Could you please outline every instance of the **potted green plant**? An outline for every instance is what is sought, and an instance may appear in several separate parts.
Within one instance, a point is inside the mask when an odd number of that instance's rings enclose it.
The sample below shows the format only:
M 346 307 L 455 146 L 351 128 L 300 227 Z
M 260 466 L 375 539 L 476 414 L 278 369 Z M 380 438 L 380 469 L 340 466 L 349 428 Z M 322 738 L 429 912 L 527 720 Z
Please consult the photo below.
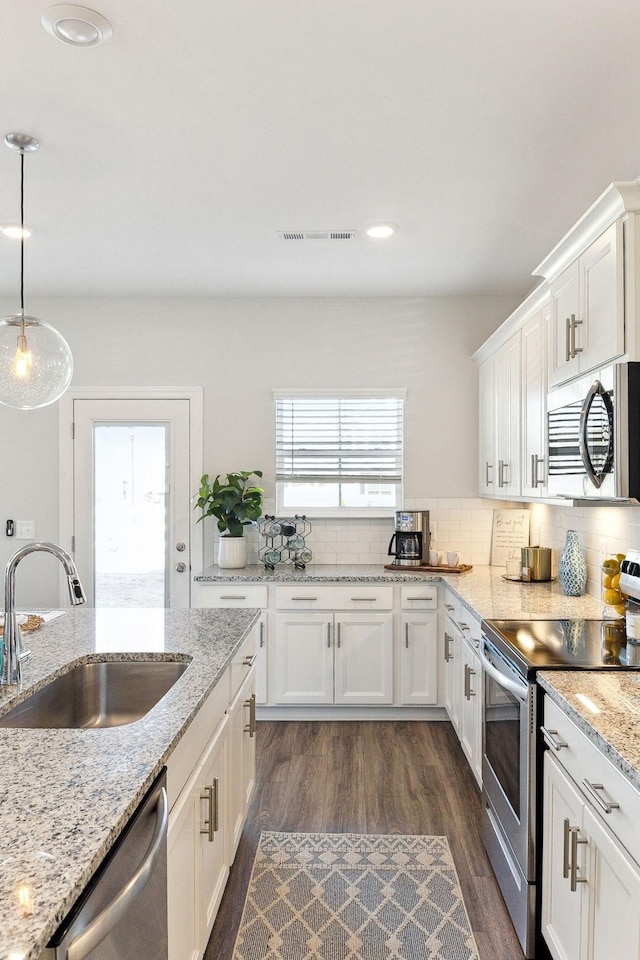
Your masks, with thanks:
M 255 523 L 261 515 L 264 489 L 249 482 L 251 477 L 263 478 L 261 470 L 228 473 L 223 479 L 219 474 L 212 482 L 207 474 L 203 474 L 195 508 L 203 510 L 198 522 L 211 515 L 217 519 L 217 527 L 221 535 L 219 547 L 219 566 L 225 568 L 240 568 L 246 566 L 247 556 L 247 543 L 243 527 Z

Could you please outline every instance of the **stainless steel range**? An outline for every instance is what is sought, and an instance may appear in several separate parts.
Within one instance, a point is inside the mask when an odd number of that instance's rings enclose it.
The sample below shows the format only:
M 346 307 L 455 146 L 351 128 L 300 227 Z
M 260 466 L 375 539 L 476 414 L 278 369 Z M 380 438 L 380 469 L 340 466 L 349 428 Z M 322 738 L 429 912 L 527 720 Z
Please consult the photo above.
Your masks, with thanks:
M 527 960 L 548 955 L 540 942 L 538 915 L 540 895 L 538 882 L 541 850 L 541 771 L 543 739 L 540 723 L 542 690 L 535 684 L 538 669 L 639 669 L 638 645 L 627 641 L 624 620 L 612 621 L 567 619 L 518 622 L 501 620 L 483 621 L 480 653 L 485 677 L 483 728 L 483 841 Z

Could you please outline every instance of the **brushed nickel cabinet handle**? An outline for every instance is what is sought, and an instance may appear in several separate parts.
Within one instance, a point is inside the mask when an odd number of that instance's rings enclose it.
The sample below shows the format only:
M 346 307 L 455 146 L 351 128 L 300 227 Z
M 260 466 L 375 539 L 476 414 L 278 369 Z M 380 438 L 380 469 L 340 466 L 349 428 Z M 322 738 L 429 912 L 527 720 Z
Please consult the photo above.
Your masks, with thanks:
M 582 839 L 578 838 L 579 828 L 575 827 L 570 829 L 571 835 L 571 854 L 570 877 L 570 888 L 571 892 L 576 892 L 578 883 L 587 883 L 586 877 L 578 877 L 577 852 L 578 844 L 588 844 L 587 839 Z
M 222 600 L 244 600 L 246 599 L 246 595 L 221 595 L 220 598 Z
M 408 650 L 409 647 L 409 622 L 405 623 L 405 646 Z
M 559 738 L 558 731 L 549 729 L 542 725 L 540 729 L 546 743 L 557 752 L 564 748 L 568 747 L 567 743 Z
M 329 649 L 331 646 L 331 624 L 329 621 L 327 624 L 327 645 Z
M 477 695 L 471 684 L 471 678 L 476 675 L 476 671 L 468 665 L 468 688 L 467 699 L 471 699 L 473 697 Z
M 337 636 L 336 638 L 337 648 L 340 648 L 341 644 L 341 624 L 339 621 L 337 624 Z
M 489 470 L 493 471 L 493 466 L 494 465 L 485 460 L 485 486 L 489 486 L 494 482 L 489 477 Z
M 465 699 L 470 700 L 469 691 L 469 668 L 467 664 L 464 664 L 464 695 Z
M 318 600 L 318 596 L 293 596 L 290 598 L 294 601 L 314 601 Z
M 565 321 L 565 359 L 567 363 L 572 359 L 571 350 L 571 317 L 568 316 Z
M 581 347 L 576 347 L 576 328 L 578 325 L 582 325 L 582 320 L 576 319 L 575 314 L 571 314 L 571 359 L 576 358 L 578 353 L 583 352 Z
M 405 598 L 405 601 L 420 601 L 424 600 L 429 601 L 433 601 L 435 598 L 432 596 L 425 597 L 419 596 L 409 596 Z M 452 609 L 454 608 L 449 608 Z
M 571 830 L 569 818 L 565 818 L 563 822 L 563 878 L 568 879 L 570 867 L 569 850 L 570 834 Z
M 499 459 L 498 466 L 498 487 L 501 488 L 504 486 L 503 472 L 504 466 L 504 461 Z
M 458 624 L 457 624 L 461 631 L 465 632 L 470 631 L 470 629 L 469 625 L 462 621 L 458 621 Z
M 200 795 L 200 799 L 208 801 L 208 816 L 204 821 L 206 829 L 200 829 L 200 834 L 206 834 L 209 842 L 214 842 L 215 838 L 215 833 L 218 829 L 217 820 L 217 786 L 218 782 L 215 778 L 212 785 L 205 785 L 204 792 Z
M 243 666 L 252 667 L 257 658 L 257 654 L 252 654 L 254 655 L 249 655 L 244 658 L 243 662 Z
M 606 799 L 596 791 L 605 791 L 604 785 L 600 783 L 592 783 L 584 778 L 582 785 L 590 797 L 607 816 L 615 809 L 619 809 L 620 804 L 612 800 Z
M 450 645 L 452 641 L 452 637 L 445 632 L 444 637 L 445 648 L 444 651 L 444 656 L 445 662 L 448 662 L 454 658 L 452 653 L 450 651 Z
M 264 623 L 261 619 L 260 623 L 259 640 L 259 645 L 261 648 L 264 647 Z
M 256 729 L 256 696 L 254 692 L 249 699 L 244 702 L 244 705 L 249 708 L 249 723 L 243 728 L 245 732 L 249 733 L 249 737 L 251 738 L 255 735 Z
M 451 612 L 454 611 L 455 607 L 447 603 L 445 603 L 445 606 L 447 610 Z
M 351 601 L 368 602 L 377 602 L 378 597 L 350 597 Z

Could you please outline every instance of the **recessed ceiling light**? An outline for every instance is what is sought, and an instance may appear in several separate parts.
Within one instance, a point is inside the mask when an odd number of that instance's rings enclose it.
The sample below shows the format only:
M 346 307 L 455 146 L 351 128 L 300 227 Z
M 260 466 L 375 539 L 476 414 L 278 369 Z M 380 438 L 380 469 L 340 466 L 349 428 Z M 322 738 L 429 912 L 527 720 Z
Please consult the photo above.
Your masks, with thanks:
M 108 39 L 112 36 L 112 28 L 109 22 L 97 12 L 81 6 L 71 5 L 57 5 L 47 9 L 42 16 L 42 23 L 44 27 L 51 35 L 65 43 L 77 46 L 95 46 Z
M 31 232 L 27 227 L 23 227 L 17 223 L 0 224 L 0 231 L 6 236 L 13 239 L 21 239 L 22 237 L 27 238 L 31 236 Z
M 369 237 L 379 239 L 388 237 L 394 234 L 397 228 L 396 225 L 388 222 L 381 222 L 379 223 L 374 223 L 367 227 L 366 232 Z

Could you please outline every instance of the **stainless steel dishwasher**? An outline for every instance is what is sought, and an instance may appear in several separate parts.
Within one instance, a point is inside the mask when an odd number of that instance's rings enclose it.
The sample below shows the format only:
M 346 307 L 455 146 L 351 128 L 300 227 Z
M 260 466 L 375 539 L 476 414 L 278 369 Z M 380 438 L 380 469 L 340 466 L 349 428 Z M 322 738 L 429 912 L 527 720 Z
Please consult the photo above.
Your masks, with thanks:
M 166 790 L 166 770 L 162 771 L 137 809 L 117 842 L 105 859 L 70 913 L 53 936 L 43 956 L 52 960 L 140 960 L 144 958 L 168 960 L 167 917 L 167 849 L 168 805 Z

